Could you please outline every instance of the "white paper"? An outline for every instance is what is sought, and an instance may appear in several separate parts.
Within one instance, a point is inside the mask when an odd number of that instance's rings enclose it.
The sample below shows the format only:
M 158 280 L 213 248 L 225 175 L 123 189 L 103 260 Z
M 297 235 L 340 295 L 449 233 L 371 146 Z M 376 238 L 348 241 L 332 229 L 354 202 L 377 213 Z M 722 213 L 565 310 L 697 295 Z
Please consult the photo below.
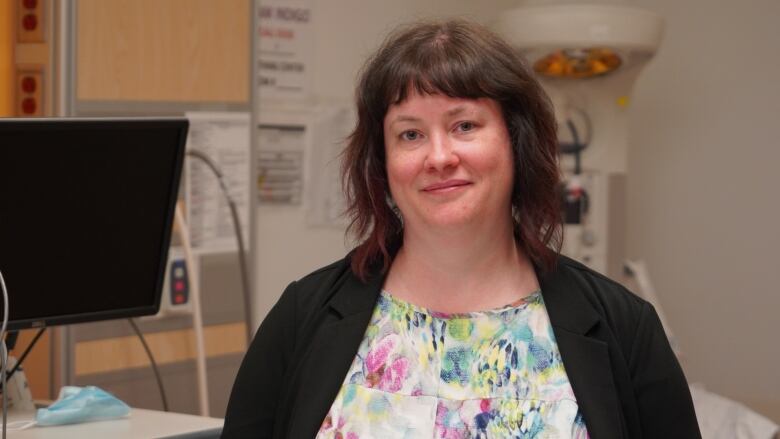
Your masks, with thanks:
M 355 119 L 354 113 L 350 106 L 335 106 L 327 110 L 322 111 L 318 116 L 312 128 L 312 143 L 308 168 L 306 207 L 306 223 L 311 226 L 325 226 L 342 228 L 346 226 L 346 221 L 343 215 L 345 204 L 341 181 L 341 154 L 347 142 L 347 138 L 354 127 Z
M 187 150 L 197 150 L 210 157 L 222 173 L 229 193 L 236 204 L 245 246 L 248 238 L 249 173 L 250 167 L 249 154 L 250 148 L 249 123 L 250 117 L 248 113 L 227 113 L 194 112 L 185 114 L 190 121 Z M 196 157 L 187 156 L 185 189 L 187 216 L 193 250 L 203 253 L 233 251 L 237 250 L 237 243 L 229 205 L 214 173 L 205 163 Z
M 255 80 L 260 98 L 264 101 L 302 102 L 310 96 L 313 52 L 312 8 L 310 0 L 265 0 L 261 2 L 256 2 L 257 6 L 255 10 L 257 27 L 255 34 L 257 51 L 255 71 L 257 76 Z
M 304 173 L 304 151 L 306 150 L 307 132 L 306 124 L 262 123 L 257 125 L 257 152 L 256 156 L 257 178 L 256 186 L 258 204 L 291 205 L 299 205 L 302 201 L 302 197 Z

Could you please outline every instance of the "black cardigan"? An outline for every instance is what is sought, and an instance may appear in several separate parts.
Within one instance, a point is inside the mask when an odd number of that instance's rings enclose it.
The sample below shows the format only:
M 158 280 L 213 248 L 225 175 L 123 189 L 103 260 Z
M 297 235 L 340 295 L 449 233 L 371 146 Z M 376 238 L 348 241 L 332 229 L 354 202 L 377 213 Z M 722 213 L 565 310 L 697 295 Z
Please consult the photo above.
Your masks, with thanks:
M 700 438 L 692 401 L 684 375 L 670 347 L 654 308 L 615 282 L 568 258 L 560 257 L 555 271 L 538 275 L 544 301 L 566 371 L 591 439 L 641 438 Z M 311 438 L 315 436 L 340 388 L 362 340 L 384 280 L 382 275 L 374 275 L 365 284 L 352 274 L 348 257 L 290 284 L 262 323 L 240 367 L 227 409 L 222 438 Z

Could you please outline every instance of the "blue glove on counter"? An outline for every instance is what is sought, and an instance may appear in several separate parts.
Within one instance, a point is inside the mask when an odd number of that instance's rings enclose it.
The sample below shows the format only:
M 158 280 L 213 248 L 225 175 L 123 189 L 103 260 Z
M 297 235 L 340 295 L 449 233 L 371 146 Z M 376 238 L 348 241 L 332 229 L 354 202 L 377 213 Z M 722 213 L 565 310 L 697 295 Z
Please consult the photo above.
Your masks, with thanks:
M 36 417 L 37 425 L 42 426 L 48 426 L 79 423 L 123 417 L 129 415 L 131 407 L 107 392 L 95 386 L 78 387 L 70 386 L 64 386 L 60 392 L 59 399 L 47 408 L 38 409 Z

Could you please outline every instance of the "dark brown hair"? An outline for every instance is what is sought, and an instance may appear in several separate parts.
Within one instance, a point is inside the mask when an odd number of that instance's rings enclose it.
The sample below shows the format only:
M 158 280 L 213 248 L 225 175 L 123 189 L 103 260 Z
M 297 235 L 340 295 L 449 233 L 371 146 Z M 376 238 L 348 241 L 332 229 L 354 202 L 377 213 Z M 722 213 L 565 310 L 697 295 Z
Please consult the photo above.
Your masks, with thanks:
M 389 267 L 394 251 L 401 243 L 403 223 L 389 202 L 389 189 L 385 161 L 383 122 L 390 105 L 402 102 L 412 90 L 421 94 L 439 94 L 466 99 L 489 98 L 499 103 L 512 141 L 515 179 L 511 202 L 515 236 L 518 243 L 535 264 L 545 271 L 553 268 L 561 243 L 561 216 L 557 189 L 559 183 L 556 125 L 550 101 L 517 52 L 496 35 L 479 25 L 462 21 L 417 23 L 397 30 L 388 37 L 378 51 L 364 65 L 356 91 L 357 124 L 342 155 L 342 174 L 347 204 L 346 212 L 350 221 L 347 231 L 362 241 L 352 253 L 351 268 L 360 278 L 365 279 L 371 267 L 379 264 L 383 272 Z

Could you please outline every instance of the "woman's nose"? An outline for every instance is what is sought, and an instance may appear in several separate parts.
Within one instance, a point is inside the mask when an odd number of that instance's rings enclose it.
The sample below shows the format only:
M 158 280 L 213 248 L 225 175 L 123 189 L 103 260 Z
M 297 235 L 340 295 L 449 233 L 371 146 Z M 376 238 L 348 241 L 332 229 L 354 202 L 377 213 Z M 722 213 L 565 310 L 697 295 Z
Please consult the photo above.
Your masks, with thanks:
M 430 147 L 426 159 L 425 167 L 430 170 L 442 171 L 448 168 L 456 167 L 459 163 L 460 159 L 454 148 L 452 140 L 447 136 L 442 134 L 442 135 L 431 136 L 430 141 Z

